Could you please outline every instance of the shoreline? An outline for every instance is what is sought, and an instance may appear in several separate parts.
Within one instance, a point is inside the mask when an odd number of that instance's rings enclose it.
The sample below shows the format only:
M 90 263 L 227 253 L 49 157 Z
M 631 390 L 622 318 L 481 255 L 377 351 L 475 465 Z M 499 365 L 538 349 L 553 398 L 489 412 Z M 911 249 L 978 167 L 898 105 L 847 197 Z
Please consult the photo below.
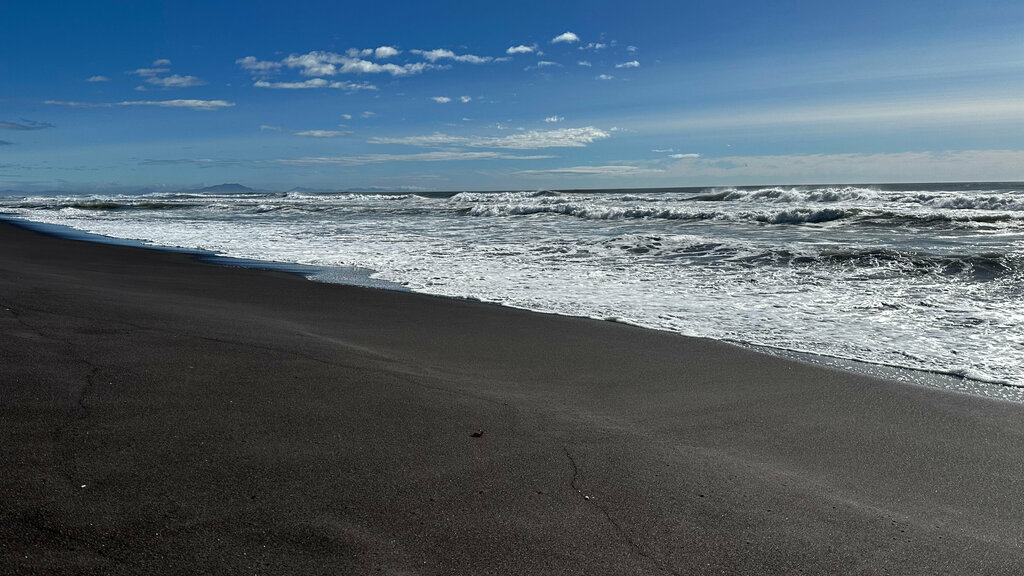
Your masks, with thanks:
M 405 292 L 415 292 L 400 284 L 372 278 L 374 270 L 357 268 L 325 267 L 231 257 L 204 250 L 149 244 L 142 241 L 112 237 L 79 230 L 69 226 L 36 222 L 0 212 L 0 222 L 7 222 L 39 233 L 70 240 L 187 254 L 198 260 L 224 266 L 237 266 L 261 270 L 280 271 L 297 275 L 311 281 Z M 924 386 L 1013 402 L 1024 403 L 1024 387 L 938 371 L 832 356 L 819 353 L 760 345 L 732 340 L 720 340 L 699 336 L 686 336 L 722 342 L 760 353 L 883 379 L 892 380 L 901 384 Z M 536 313 L 614 322 L 643 329 L 679 335 L 675 332 L 616 319 L 575 316 L 516 307 L 502 303 L 463 297 L 421 293 L 431 297 L 463 301 L 486 303 L 505 308 L 524 310 Z
M 602 321 L 536 313 L 484 303 L 307 281 L 290 273 L 210 265 L 184 254 L 64 240 L 0 222 L 0 443 L 0 572 L 21 574 L 342 573 L 491 574 L 557 573 L 626 574 L 794 573 L 1017 574 L 1024 566 L 1023 502 L 1024 485 L 1024 405 L 882 380 L 756 353 L 733 345 Z

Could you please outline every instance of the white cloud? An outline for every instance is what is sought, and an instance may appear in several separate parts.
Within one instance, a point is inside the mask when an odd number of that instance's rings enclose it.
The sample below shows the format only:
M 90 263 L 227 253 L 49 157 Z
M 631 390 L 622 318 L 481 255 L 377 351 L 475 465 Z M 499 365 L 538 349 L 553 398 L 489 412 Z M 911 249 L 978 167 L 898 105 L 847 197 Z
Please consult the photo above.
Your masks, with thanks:
M 158 67 L 154 68 L 140 68 L 127 73 L 134 74 L 143 77 L 152 77 L 169 72 L 169 68 L 163 67 Z
M 108 77 L 100 75 L 96 75 L 88 78 L 85 82 L 93 82 L 91 83 L 100 82 L 107 82 L 110 80 Z
M 277 82 L 257 81 L 253 83 L 254 87 L 280 89 L 306 89 L 327 87 L 330 83 L 322 78 L 315 78 L 299 82 Z
M 343 119 L 347 120 L 351 120 L 352 119 L 352 115 L 347 113 L 341 115 Z
M 545 68 L 556 67 L 563 67 L 562 65 L 556 62 L 542 60 L 531 66 L 527 66 L 523 69 L 526 71 Z
M 379 59 L 384 59 L 399 55 L 400 51 L 395 48 L 391 46 L 380 46 L 373 51 L 374 58 Z
M 351 134 L 351 131 L 327 130 L 306 130 L 293 133 L 298 136 L 321 138 L 332 138 Z
M 638 68 L 641 64 L 636 60 L 618 64 L 615 65 L 615 68 L 621 69 L 622 68 Z
M 638 48 L 635 46 L 630 45 L 625 49 L 630 53 L 634 53 L 638 52 Z
M 517 45 L 510 47 L 505 52 L 510 55 L 515 54 L 519 54 L 532 53 L 536 51 L 536 46 Z
M 425 147 L 461 146 L 476 148 L 533 149 L 559 147 L 583 147 L 598 140 L 609 138 L 611 134 L 595 127 L 585 127 L 583 128 L 567 128 L 541 131 L 539 130 L 525 131 L 501 137 L 463 136 L 456 136 L 440 133 L 424 136 L 417 136 L 390 138 L 381 137 L 368 139 L 370 143 L 383 144 L 401 144 Z
M 291 159 L 277 159 L 275 163 L 297 166 L 311 166 L 330 165 L 353 166 L 391 162 L 434 162 L 480 160 L 526 160 L 549 159 L 554 157 L 545 155 L 537 155 L 523 156 L 497 152 L 473 152 L 440 151 L 434 152 L 407 154 L 368 154 L 356 156 L 324 157 L 307 157 Z
M 588 43 L 588 44 L 579 48 L 581 50 L 600 50 L 606 48 L 609 44 L 601 43 Z
M 205 85 L 206 82 L 197 77 L 189 75 L 185 76 L 176 74 L 168 76 L 163 76 L 169 72 L 170 60 L 162 59 L 154 62 L 153 68 L 140 68 L 128 73 L 143 77 L 148 84 L 165 88 L 179 88 Z M 144 91 L 145 87 L 136 87 L 136 90 Z
M 266 61 L 262 61 L 253 56 L 248 56 L 235 61 L 242 68 L 254 74 L 264 75 L 274 72 L 282 67 L 281 62 Z
M 438 103 L 447 103 L 451 102 L 451 98 L 450 97 L 442 96 L 437 96 L 430 98 L 434 101 Z
M 260 126 L 260 130 L 263 131 L 273 131 L 278 132 L 283 131 L 283 128 L 279 126 L 267 125 L 265 124 Z
M 547 117 L 543 120 L 547 123 L 556 123 L 560 122 L 564 120 L 564 117 L 560 117 L 560 116 L 555 115 L 553 116 Z
M 180 108 L 189 108 L 195 110 L 215 110 L 234 106 L 234 103 L 222 100 L 174 99 L 176 100 L 156 101 L 123 101 L 116 104 L 120 106 L 150 106 Z
M 592 63 L 588 61 L 578 61 L 577 63 L 579 66 L 590 67 L 592 66 Z
M 377 115 L 376 114 L 376 113 L 371 111 L 365 111 L 360 114 L 361 118 L 367 119 Z
M 670 154 L 669 158 L 676 159 L 692 159 L 699 158 L 701 155 L 694 153 L 678 153 L 674 154 Z
M 651 174 L 665 172 L 662 170 L 653 169 L 627 165 L 604 165 L 602 166 L 577 166 L 543 170 L 526 170 L 517 172 L 515 174 L 540 176 L 541 175 L 581 175 L 614 176 L 631 176 L 645 174 Z
M 293 54 L 283 59 L 280 63 L 289 68 L 298 68 L 301 74 L 307 76 L 331 76 L 341 74 L 368 74 L 387 73 L 393 76 L 401 76 L 421 73 L 432 66 L 423 62 L 400 65 L 391 63 L 381 64 L 373 62 L 356 57 L 329 52 L 315 51 L 300 55 Z
M 220 100 L 176 99 L 161 101 L 125 101 L 112 103 L 108 102 L 95 103 L 68 101 L 46 100 L 44 104 L 83 108 L 108 108 L 118 106 L 149 106 L 175 108 L 189 108 L 195 110 L 215 110 L 235 106 L 233 102 Z
M 153 76 L 146 78 L 146 82 L 150 84 L 167 88 L 176 88 L 198 86 L 205 85 L 206 82 L 194 76 L 183 76 L 175 74 L 170 76 L 162 77 Z
M 490 62 L 493 58 L 489 56 L 482 57 L 470 54 L 458 55 L 450 50 L 444 49 L 435 49 L 430 51 L 418 50 L 412 50 L 411 52 L 419 55 L 433 63 L 443 59 L 448 59 L 459 62 L 463 62 L 475 64 Z
M 463 95 L 459 98 L 462 103 L 467 103 L 471 101 L 472 99 L 472 97 Z
M 606 74 L 601 74 L 596 77 L 595 78 L 599 80 L 610 80 L 614 78 L 614 76 Z
M 574 33 L 568 31 L 564 33 L 557 36 L 550 41 L 553 43 L 574 43 L 579 41 L 579 37 Z
M 261 80 L 254 82 L 253 86 L 261 88 L 282 89 L 290 90 L 299 89 L 332 88 L 353 92 L 361 90 L 377 90 L 376 86 L 364 82 L 360 83 L 356 83 L 347 81 L 338 81 L 330 82 L 322 78 L 315 78 L 299 82 L 269 82 Z
M 653 149 L 652 152 L 659 153 L 669 153 L 674 152 L 674 148 L 667 148 L 665 149 Z

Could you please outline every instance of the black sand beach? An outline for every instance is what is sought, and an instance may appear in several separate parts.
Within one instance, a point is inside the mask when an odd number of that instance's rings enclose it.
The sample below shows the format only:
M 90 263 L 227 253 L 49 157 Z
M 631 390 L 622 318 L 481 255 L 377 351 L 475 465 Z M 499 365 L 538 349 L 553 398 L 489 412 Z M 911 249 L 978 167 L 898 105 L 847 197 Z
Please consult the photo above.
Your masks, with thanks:
M 200 263 L 188 255 L 58 239 L 0 222 L 0 574 L 1024 574 L 1024 405 L 900 384 L 766 356 L 724 344 L 604 322 L 555 316 L 412 294 L 315 283 L 288 274 Z

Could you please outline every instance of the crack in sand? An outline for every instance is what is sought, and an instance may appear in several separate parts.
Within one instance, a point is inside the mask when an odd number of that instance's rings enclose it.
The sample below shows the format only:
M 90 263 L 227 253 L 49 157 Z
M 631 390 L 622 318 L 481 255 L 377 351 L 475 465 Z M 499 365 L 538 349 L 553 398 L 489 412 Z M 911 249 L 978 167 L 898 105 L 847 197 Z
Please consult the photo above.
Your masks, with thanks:
M 588 502 L 595 506 L 612 526 L 621 538 L 627 543 L 632 546 L 639 555 L 657 564 L 659 569 L 677 576 L 681 576 L 681 573 L 668 566 L 666 561 L 662 559 L 654 557 L 645 552 L 641 545 L 634 540 L 625 529 L 611 514 L 607 507 L 597 502 L 590 496 L 583 493 L 582 489 L 578 486 L 577 482 L 579 475 L 579 468 L 575 460 L 567 447 L 563 446 L 563 450 L 573 469 L 573 476 L 570 482 L 570 486 Z
M 68 411 L 68 415 L 63 421 L 56 424 L 53 430 L 53 438 L 58 456 L 62 462 L 66 478 L 72 483 L 78 475 L 76 449 L 66 441 L 68 430 L 77 423 L 89 417 L 92 414 L 87 402 L 96 384 L 101 368 L 81 355 L 76 353 L 74 345 L 69 339 L 48 335 L 47 331 L 25 320 L 22 316 L 21 312 L 4 303 L 0 303 L 0 307 L 10 313 L 18 323 L 42 338 L 64 345 L 67 355 L 86 366 L 87 370 L 78 389 L 78 393 L 74 404 Z

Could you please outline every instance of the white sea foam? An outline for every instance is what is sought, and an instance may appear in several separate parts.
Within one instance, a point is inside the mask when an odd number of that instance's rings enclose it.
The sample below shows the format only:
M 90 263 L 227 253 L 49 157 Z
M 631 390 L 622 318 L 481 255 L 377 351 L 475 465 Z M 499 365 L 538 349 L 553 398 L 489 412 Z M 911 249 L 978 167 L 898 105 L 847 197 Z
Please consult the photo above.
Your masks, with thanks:
M 967 376 L 981 380 L 1024 386 L 1024 194 L 1018 189 L 963 190 L 911 190 L 837 186 L 685 191 L 460 193 L 449 197 L 402 194 L 169 194 L 2 198 L 0 209 L 26 218 L 159 245 L 204 249 L 234 257 L 325 266 L 354 266 L 376 270 L 376 276 L 422 292 L 472 298 L 547 312 L 605 318 L 687 334 Z

